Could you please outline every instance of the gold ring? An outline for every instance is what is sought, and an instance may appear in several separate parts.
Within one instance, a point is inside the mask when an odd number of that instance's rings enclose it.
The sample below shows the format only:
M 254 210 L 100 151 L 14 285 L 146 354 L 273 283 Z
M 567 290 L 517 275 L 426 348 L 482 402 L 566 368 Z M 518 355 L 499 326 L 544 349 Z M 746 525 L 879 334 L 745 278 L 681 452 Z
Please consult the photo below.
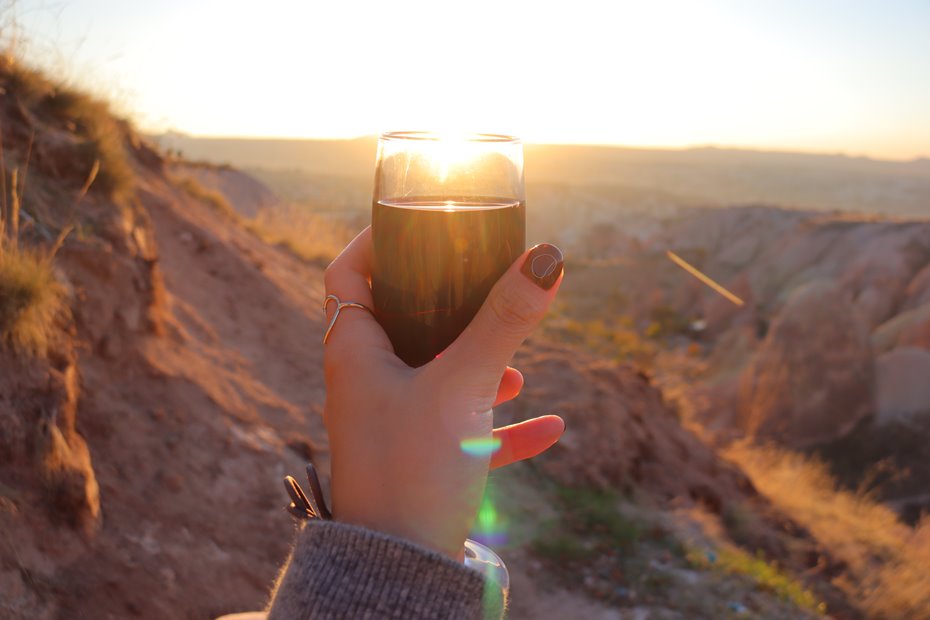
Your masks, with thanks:
M 332 330 L 340 313 L 343 308 L 357 308 L 365 310 L 374 317 L 374 315 L 370 308 L 358 302 L 343 302 L 335 295 L 330 294 L 326 297 L 322 305 L 324 316 L 330 302 L 335 302 L 337 305 L 334 313 L 328 325 L 323 337 L 323 344 L 326 344 Z

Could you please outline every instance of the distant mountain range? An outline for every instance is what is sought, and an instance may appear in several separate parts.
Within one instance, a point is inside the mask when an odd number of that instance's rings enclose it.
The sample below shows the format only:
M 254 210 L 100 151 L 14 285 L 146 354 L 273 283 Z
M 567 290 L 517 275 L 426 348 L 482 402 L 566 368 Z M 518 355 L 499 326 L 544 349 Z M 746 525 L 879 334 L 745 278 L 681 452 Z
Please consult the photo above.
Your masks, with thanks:
M 527 189 L 532 195 L 534 186 L 564 185 L 605 191 L 621 188 L 656 194 L 663 201 L 686 205 L 728 205 L 744 203 L 765 203 L 796 207 L 910 217 L 930 217 L 930 159 L 924 158 L 908 161 L 891 161 L 841 155 L 728 149 L 708 147 L 674 150 L 578 145 L 532 145 L 525 145 Z M 171 133 L 152 137 L 162 148 L 180 152 L 185 158 L 254 169 L 285 171 L 317 178 L 333 176 L 365 182 L 372 177 L 377 140 L 372 136 L 350 140 L 307 140 L 227 138 L 204 138 Z

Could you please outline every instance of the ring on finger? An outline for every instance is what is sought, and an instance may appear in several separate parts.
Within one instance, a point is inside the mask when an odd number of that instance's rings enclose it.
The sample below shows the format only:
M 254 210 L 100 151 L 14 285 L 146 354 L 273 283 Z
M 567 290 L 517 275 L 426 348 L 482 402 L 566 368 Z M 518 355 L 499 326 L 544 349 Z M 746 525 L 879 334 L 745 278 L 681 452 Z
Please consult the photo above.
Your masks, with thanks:
M 323 344 L 326 344 L 338 318 L 342 309 L 347 308 L 358 308 L 366 311 L 374 317 L 372 310 L 363 304 L 349 301 L 343 302 L 335 295 L 331 294 L 326 296 L 322 306 L 325 315 L 330 302 L 336 302 L 336 308 L 334 313 L 330 319 L 323 337 Z

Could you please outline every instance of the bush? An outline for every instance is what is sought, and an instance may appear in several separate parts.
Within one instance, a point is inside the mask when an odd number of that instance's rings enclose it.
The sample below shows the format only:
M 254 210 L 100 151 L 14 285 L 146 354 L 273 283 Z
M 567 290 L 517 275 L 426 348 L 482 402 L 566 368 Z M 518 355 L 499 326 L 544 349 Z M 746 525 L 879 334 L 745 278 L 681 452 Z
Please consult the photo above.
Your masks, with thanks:
M 598 555 L 599 551 L 593 546 L 586 544 L 586 541 L 573 532 L 560 531 L 561 524 L 551 523 L 542 527 L 539 533 L 530 543 L 531 550 L 539 556 L 560 565 L 589 560 Z
M 71 86 L 51 81 L 41 72 L 24 65 L 6 55 L 0 62 L 0 84 L 6 91 L 4 96 L 30 109 L 42 123 L 35 126 L 37 139 L 42 124 L 67 132 L 77 140 L 71 141 L 55 141 L 51 149 L 47 143 L 44 155 L 49 161 L 40 160 L 35 163 L 47 173 L 67 171 L 81 182 L 87 177 L 95 162 L 99 162 L 99 172 L 93 187 L 119 203 L 131 194 L 134 183 L 134 173 L 129 163 L 124 144 L 129 128 L 122 122 L 115 119 L 107 103 Z
M 21 351 L 44 354 L 55 317 L 61 307 L 61 288 L 55 280 L 52 272 L 51 261 L 33 251 L 17 247 L 0 248 L 0 336 L 5 344 Z
M 73 125 L 73 133 L 83 140 L 78 149 L 80 158 L 87 163 L 88 171 L 95 161 L 99 161 L 99 171 L 94 186 L 116 201 L 122 201 L 131 193 L 134 183 L 134 173 L 128 161 L 124 144 L 125 134 L 106 103 L 74 89 L 59 86 L 39 104 L 54 117 L 65 123 Z
M 617 494 L 582 488 L 562 487 L 557 491 L 565 509 L 563 519 L 568 527 L 576 532 L 596 535 L 609 548 L 626 547 L 636 542 L 642 534 L 644 527 L 638 520 L 630 518 L 621 511 Z
M 640 540 L 647 527 L 640 519 L 630 517 L 623 511 L 619 497 L 614 493 L 585 488 L 561 486 L 556 489 L 556 495 L 560 509 L 560 517 L 543 525 L 531 543 L 531 549 L 542 557 L 561 563 L 568 563 L 592 559 L 610 551 L 629 548 Z

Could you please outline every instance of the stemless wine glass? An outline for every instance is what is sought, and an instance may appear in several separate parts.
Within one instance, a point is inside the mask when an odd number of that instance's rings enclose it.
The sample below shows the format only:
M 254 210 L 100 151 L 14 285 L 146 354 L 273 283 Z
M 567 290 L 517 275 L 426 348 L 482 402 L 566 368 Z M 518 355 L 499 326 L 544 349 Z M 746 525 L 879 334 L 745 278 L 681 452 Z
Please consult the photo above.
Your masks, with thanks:
M 492 286 L 525 249 L 525 199 L 522 143 L 515 137 L 490 134 L 468 134 L 452 135 L 428 132 L 391 132 L 380 135 L 374 187 L 372 214 L 373 247 L 372 288 L 375 315 L 389 337 L 397 355 L 411 367 L 422 366 L 444 350 L 464 330 L 486 298 Z

